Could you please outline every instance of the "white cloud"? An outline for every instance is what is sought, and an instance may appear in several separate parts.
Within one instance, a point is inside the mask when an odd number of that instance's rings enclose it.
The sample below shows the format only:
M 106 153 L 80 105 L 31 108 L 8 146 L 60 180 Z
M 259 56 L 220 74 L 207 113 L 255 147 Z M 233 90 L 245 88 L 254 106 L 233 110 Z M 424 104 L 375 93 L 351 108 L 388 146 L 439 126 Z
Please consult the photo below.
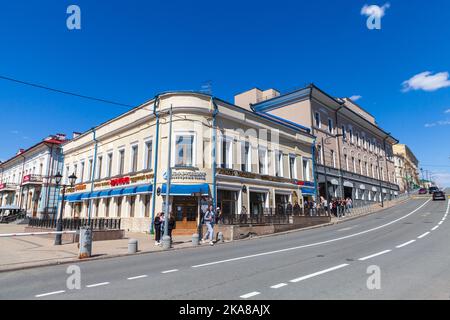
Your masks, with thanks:
M 443 112 L 447 114 L 448 113 L 450 113 L 450 109 L 448 109 Z
M 447 172 L 444 171 L 435 173 L 434 171 L 433 175 L 433 179 L 437 185 L 444 188 L 446 187 L 450 187 L 450 172 Z
M 349 98 L 349 99 L 353 101 L 356 101 L 362 98 L 362 96 L 360 95 L 354 95 Z
M 19 131 L 17 130 L 11 130 L 10 133 L 13 134 L 19 134 Z
M 408 80 L 402 83 L 403 87 L 403 93 L 411 90 L 415 90 L 434 91 L 446 87 L 450 87 L 449 72 L 442 72 L 432 75 L 432 72 L 426 71 L 414 76 Z
M 382 6 L 381 7 L 377 5 L 364 5 L 361 10 L 361 15 L 364 15 L 370 17 L 382 18 L 385 14 L 386 10 L 391 6 L 389 5 L 391 4 L 387 3 Z
M 427 128 L 438 126 L 443 126 L 450 125 L 450 120 L 442 120 L 432 123 L 426 123 L 424 126 Z

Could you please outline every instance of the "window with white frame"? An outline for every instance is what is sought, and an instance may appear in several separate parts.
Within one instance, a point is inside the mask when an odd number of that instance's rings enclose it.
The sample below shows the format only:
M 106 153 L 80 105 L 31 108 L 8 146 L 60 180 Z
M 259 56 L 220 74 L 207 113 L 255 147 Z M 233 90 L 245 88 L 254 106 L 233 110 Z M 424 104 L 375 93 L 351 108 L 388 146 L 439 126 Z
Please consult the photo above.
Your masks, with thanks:
M 355 134 L 356 138 L 356 142 L 357 146 L 361 146 L 361 143 L 359 133 L 357 133 Z
M 251 142 L 245 141 L 241 143 L 241 171 L 251 172 L 251 147 L 250 143 Z
M 342 130 L 343 140 L 345 141 L 347 138 L 347 134 L 345 125 L 342 125 Z
M 194 166 L 194 140 L 195 136 L 191 133 L 177 133 L 175 139 L 175 159 L 174 159 L 176 167 L 190 167 Z
M 348 132 L 349 130 L 350 142 L 353 143 L 354 143 L 354 141 L 353 128 L 349 128 Z
M 78 165 L 76 164 L 74 164 L 74 170 L 73 172 L 77 178 L 76 183 L 78 183 L 79 179 L 78 171 L 77 168 L 78 170 Z
M 309 181 L 310 179 L 310 174 L 309 163 L 310 163 L 308 159 L 303 159 L 302 161 L 303 163 L 303 167 L 302 165 L 303 171 L 303 177 L 304 181 Z
M 152 140 L 149 140 L 145 142 L 145 155 L 144 159 L 145 163 L 144 167 L 147 171 L 148 170 L 152 168 L 153 147 L 153 143 Z
M 83 161 L 81 162 L 80 175 L 80 181 L 83 182 L 84 182 L 84 176 L 85 166 L 85 162 Z
M 232 153 L 233 139 L 229 137 L 222 137 L 221 146 L 221 167 L 223 168 L 227 168 L 232 169 Z
M 332 163 L 333 168 L 336 168 L 336 159 L 335 152 L 334 150 L 330 150 Z
M 344 154 L 344 159 L 346 166 L 346 171 L 349 171 L 349 167 L 348 158 L 347 154 Z
M 88 160 L 88 175 L 87 179 L 89 179 L 86 181 L 91 181 L 92 177 L 93 165 L 93 160 L 92 158 Z
M 332 134 L 333 132 L 333 121 L 330 117 L 328 120 L 328 132 Z
M 99 156 L 98 158 L 97 171 L 97 179 L 101 179 L 102 177 L 103 161 L 103 156 Z
M 111 151 L 109 154 L 108 152 L 107 159 L 107 175 L 106 175 L 108 178 L 112 176 L 112 170 L 113 158 L 113 154 Z
M 315 125 L 317 128 L 321 128 L 320 112 L 319 114 L 319 112 L 315 112 L 315 117 L 314 115 L 315 121 Z
M 139 150 L 138 145 L 133 145 L 131 148 L 131 172 L 136 172 L 138 169 L 138 154 Z
M 296 156 L 294 154 L 290 154 L 289 157 L 289 168 L 290 178 L 293 179 L 297 179 L 296 164 Z
M 118 160 L 118 174 L 121 175 L 124 173 L 125 159 L 125 151 L 126 150 L 122 149 L 120 151 L 119 149 L 118 155 L 119 159 Z
M 258 169 L 260 174 L 268 174 L 268 159 L 267 148 L 265 147 L 261 147 L 261 145 L 258 149 Z
M 279 177 L 283 176 L 283 154 L 281 151 L 277 150 L 276 152 L 275 150 L 275 176 Z

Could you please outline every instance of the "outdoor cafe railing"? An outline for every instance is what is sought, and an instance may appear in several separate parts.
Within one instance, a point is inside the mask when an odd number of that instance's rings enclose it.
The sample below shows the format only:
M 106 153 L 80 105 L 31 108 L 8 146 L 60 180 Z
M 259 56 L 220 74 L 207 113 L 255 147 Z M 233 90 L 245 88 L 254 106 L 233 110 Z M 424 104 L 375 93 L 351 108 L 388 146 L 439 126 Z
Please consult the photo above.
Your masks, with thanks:
M 95 218 L 90 220 L 90 223 L 88 223 L 88 219 L 83 218 L 79 219 L 70 218 L 62 219 L 63 230 L 77 230 L 84 226 L 91 226 L 93 230 L 120 230 L 121 220 L 120 218 Z M 52 229 L 56 229 L 57 223 L 57 219 L 51 218 L 46 218 L 42 219 L 36 218 L 30 218 L 28 225 L 32 227 L 45 228 Z

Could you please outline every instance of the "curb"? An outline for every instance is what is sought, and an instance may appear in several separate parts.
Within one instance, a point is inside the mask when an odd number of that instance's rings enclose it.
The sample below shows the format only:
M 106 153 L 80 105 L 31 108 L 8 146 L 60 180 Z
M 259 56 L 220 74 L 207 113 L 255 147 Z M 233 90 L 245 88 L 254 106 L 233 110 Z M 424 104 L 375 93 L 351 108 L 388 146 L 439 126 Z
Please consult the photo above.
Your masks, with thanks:
M 87 262 L 101 260 L 130 256 L 135 256 L 155 253 L 177 251 L 187 249 L 197 249 L 207 247 L 202 245 L 194 246 L 190 246 L 175 248 L 171 248 L 166 251 L 159 250 L 147 251 L 143 251 L 132 254 L 125 253 L 119 254 L 112 254 L 110 255 L 106 254 L 102 256 L 94 257 L 83 259 L 73 259 L 65 261 L 52 261 L 47 263 L 37 264 L 26 266 L 16 267 L 8 269 L 0 269 L 0 273 L 11 272 L 36 268 L 40 268 L 61 265 Z M 296 229 L 270 234 L 252 237 L 230 241 L 226 241 L 222 243 L 217 243 L 214 245 L 221 245 L 230 244 L 238 242 L 247 241 L 288 234 L 296 232 L 300 232 L 315 229 L 322 228 L 335 225 L 370 215 L 381 212 L 394 207 L 403 203 L 411 199 L 405 199 L 392 206 L 364 214 L 346 218 L 343 220 L 337 220 L 322 224 Z M 189 243 L 192 241 L 186 241 L 182 243 Z

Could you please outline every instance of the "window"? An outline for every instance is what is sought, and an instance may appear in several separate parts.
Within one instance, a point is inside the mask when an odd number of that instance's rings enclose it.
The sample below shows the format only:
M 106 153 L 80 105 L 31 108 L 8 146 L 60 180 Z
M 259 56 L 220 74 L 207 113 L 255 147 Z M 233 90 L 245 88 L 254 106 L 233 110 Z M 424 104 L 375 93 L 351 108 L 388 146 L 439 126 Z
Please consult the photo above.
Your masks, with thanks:
M 348 157 L 345 153 L 344 155 L 344 159 L 346 166 L 346 171 L 349 171 L 349 168 Z
M 353 172 L 356 173 L 356 164 L 355 159 L 353 156 L 352 158 Z
M 110 207 L 111 198 L 105 198 L 105 217 L 109 217 L 109 213 Z
M 279 177 L 283 176 L 283 153 L 279 151 L 275 151 L 275 176 Z
M 242 146 L 241 153 L 241 171 L 244 171 L 251 172 L 251 147 L 249 142 L 244 142 L 240 145 Z
M 343 140 L 346 140 L 347 138 L 346 133 L 346 129 L 345 125 L 342 125 L 342 130 Z
M 133 145 L 131 149 L 131 172 L 135 172 L 137 171 L 138 157 L 138 147 L 137 145 Z
M 193 160 L 194 150 L 193 152 L 194 142 L 194 135 L 190 134 L 184 134 L 182 135 L 177 135 L 175 141 L 176 144 L 175 149 L 175 166 L 179 166 L 184 167 L 182 166 L 190 167 L 194 165 Z
M 103 158 L 104 157 L 100 156 L 98 158 L 98 166 L 97 175 L 97 179 L 101 179 L 102 175 L 102 168 L 103 162 Z
M 368 176 L 369 176 L 369 172 L 368 165 L 367 161 L 365 161 L 365 175 Z
M 40 163 L 39 170 L 39 175 L 42 175 L 43 173 L 43 163 Z
M 321 128 L 320 114 L 319 112 L 315 112 L 315 125 L 317 128 Z
M 121 217 L 121 213 L 122 207 L 123 197 L 118 197 L 117 200 L 117 217 Z
M 76 163 L 74 166 L 74 170 L 73 173 L 76 174 L 74 175 L 78 177 L 78 174 L 77 169 L 78 167 Z M 76 182 L 78 182 L 78 178 L 77 178 Z
M 329 118 L 328 121 L 328 132 L 332 134 L 333 132 L 333 123 L 332 119 Z
M 310 160 L 304 159 L 303 159 L 303 177 L 304 181 L 309 181 L 310 179 L 309 161 Z
M 289 168 L 290 178 L 293 179 L 297 179 L 296 168 L 296 156 L 291 154 L 290 156 L 289 154 Z
M 111 177 L 112 173 L 113 153 L 108 153 L 107 158 L 108 158 L 107 169 L 107 176 L 108 178 Z
M 258 150 L 258 155 L 259 169 L 259 173 L 262 174 L 267 174 L 267 149 L 263 147 L 259 147 Z
M 150 208 L 151 196 L 150 194 L 146 194 L 144 197 L 144 217 L 148 218 L 150 215 Z
M 66 166 L 66 171 L 65 180 L 65 184 L 68 184 L 68 178 L 70 174 L 69 171 L 70 170 L 69 166 Z M 15 174 L 13 174 L 13 182 L 16 182 L 14 181 L 15 179 Z
M 356 133 L 356 140 L 357 146 L 360 146 L 362 144 L 360 142 L 360 138 L 359 133 Z
M 336 168 L 336 159 L 334 150 L 330 150 L 332 163 L 333 168 Z
M 120 150 L 119 153 L 119 163 L 118 167 L 119 171 L 118 174 L 121 175 L 125 172 L 124 171 L 125 152 L 124 150 Z
M 351 143 L 354 143 L 354 139 L 353 130 L 352 128 L 349 128 L 349 132 L 350 140 Z
M 371 168 L 372 178 L 375 178 L 374 168 L 372 164 L 370 166 Z
M 85 161 L 81 162 L 81 166 L 80 179 L 81 182 L 84 182 L 84 176 L 85 166 L 85 162 L 83 162 Z
M 317 161 L 319 164 L 323 164 L 322 158 L 323 160 L 322 153 L 322 149 L 321 145 L 318 145 L 317 148 Z
M 152 145 L 152 141 L 147 141 L 145 144 L 145 169 L 149 170 L 150 169 L 152 168 L 152 150 L 153 146 Z
M 362 176 L 363 173 L 362 162 L 359 158 L 358 160 L 360 173 Z
M 130 196 L 130 212 L 129 217 L 133 217 L 135 216 L 136 202 L 136 196 Z
M 221 149 L 222 154 L 221 161 L 221 167 L 223 168 L 227 168 L 232 169 L 232 139 L 230 138 L 224 137 L 222 138 Z

